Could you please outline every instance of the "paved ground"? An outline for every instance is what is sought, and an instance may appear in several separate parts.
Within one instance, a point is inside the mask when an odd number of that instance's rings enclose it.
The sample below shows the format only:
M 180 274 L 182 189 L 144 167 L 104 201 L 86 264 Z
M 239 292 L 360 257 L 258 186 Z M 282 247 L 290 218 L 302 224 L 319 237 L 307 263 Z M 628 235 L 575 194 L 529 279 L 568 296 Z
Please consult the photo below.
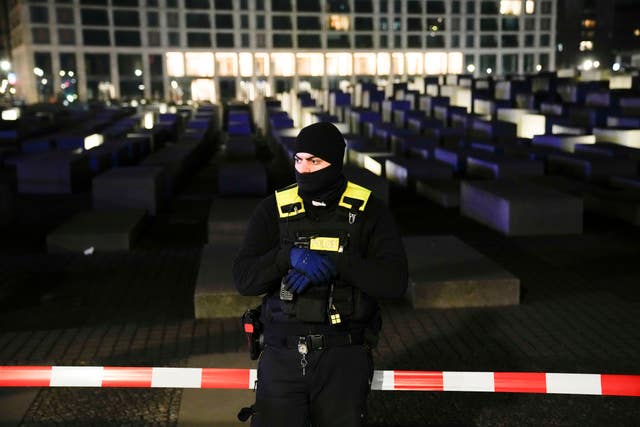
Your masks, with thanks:
M 456 210 L 446 210 L 416 197 L 395 193 L 392 198 L 393 211 L 404 234 L 454 234 L 520 278 L 523 289 L 522 303 L 515 307 L 412 311 L 404 302 L 385 301 L 382 340 L 375 354 L 377 369 L 525 371 L 640 374 L 640 231 L 624 224 L 589 216 L 585 217 L 585 232 L 580 236 L 506 238 L 459 216 Z M 193 293 L 205 228 L 212 172 L 210 166 L 201 171 L 167 211 L 149 223 L 140 243 L 131 252 L 49 255 L 44 251 L 44 234 L 72 211 L 88 207 L 87 195 L 64 198 L 25 198 L 19 201 L 24 212 L 18 225 L 3 228 L 0 246 L 0 365 L 24 364 L 185 366 L 189 357 L 243 351 L 244 341 L 237 319 L 202 321 L 193 319 Z M 640 415 L 639 398 L 586 396 L 408 392 L 372 392 L 369 407 L 371 426 L 467 426 L 542 425 L 565 426 L 636 425 Z M 42 389 L 36 389 L 19 426 L 177 426 L 182 390 L 96 389 Z M 5 398 L 19 391 L 3 390 L 0 402 Z M 0 423 L 9 412 L 0 407 Z

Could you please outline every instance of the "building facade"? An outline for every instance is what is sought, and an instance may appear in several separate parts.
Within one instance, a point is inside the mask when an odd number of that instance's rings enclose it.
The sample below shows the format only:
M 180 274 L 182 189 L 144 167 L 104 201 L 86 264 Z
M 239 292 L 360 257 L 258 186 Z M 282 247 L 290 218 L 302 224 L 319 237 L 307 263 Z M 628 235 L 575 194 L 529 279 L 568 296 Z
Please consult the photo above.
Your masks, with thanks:
M 251 99 L 258 94 L 271 94 L 292 89 L 332 88 L 362 80 L 385 84 L 399 79 L 408 80 L 431 74 L 463 73 L 504 75 L 554 69 L 555 59 L 556 0 L 156 0 L 9 0 L 13 59 L 18 79 L 18 95 L 31 102 L 60 98 L 86 100 L 113 98 L 126 99 L 141 98 L 180 101 L 192 100 Z

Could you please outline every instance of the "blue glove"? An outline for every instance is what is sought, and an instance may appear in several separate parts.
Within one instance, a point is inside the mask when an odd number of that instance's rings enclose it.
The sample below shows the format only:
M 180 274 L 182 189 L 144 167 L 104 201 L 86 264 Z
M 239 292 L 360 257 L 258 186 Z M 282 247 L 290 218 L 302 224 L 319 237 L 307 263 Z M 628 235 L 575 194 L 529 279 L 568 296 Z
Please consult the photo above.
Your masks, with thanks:
M 336 276 L 337 272 L 335 265 L 329 258 L 311 250 L 303 248 L 293 247 L 290 252 L 290 261 L 293 268 L 301 272 L 309 278 L 313 284 L 317 284 L 326 283 Z
M 284 281 L 287 287 L 287 290 L 293 293 L 299 294 L 304 292 L 311 284 L 311 279 L 302 273 L 294 269 L 291 269 L 285 278 Z

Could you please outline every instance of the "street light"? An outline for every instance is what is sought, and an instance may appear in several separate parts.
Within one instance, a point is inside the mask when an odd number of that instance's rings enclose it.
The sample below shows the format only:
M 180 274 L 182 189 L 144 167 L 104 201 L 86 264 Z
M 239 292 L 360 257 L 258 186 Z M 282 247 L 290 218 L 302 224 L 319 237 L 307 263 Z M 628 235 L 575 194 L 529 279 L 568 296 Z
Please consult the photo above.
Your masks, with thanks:
M 0 63 L 0 68 L 1 70 L 6 72 L 10 70 L 11 68 L 11 63 L 7 60 L 1 60 Z

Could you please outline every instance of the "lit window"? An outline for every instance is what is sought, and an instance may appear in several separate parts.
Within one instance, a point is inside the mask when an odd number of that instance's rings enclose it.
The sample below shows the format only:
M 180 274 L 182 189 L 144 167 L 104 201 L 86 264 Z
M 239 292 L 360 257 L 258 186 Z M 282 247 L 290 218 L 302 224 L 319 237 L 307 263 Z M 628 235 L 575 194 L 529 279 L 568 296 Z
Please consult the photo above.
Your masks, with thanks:
M 500 15 L 520 15 L 522 12 L 522 0 L 500 0 Z
M 293 53 L 272 53 L 271 56 L 273 67 L 273 75 L 278 76 L 294 76 L 295 60 Z
M 377 69 L 378 75 L 388 75 L 390 71 L 390 57 L 389 53 L 378 53 L 377 56 Z
M 351 54 L 347 53 L 326 53 L 326 74 L 331 75 L 348 76 L 352 75 L 352 58 Z
M 447 66 L 448 58 L 446 53 L 440 52 L 430 52 L 425 54 L 425 60 L 426 68 L 425 70 L 426 74 L 434 75 L 445 74 L 447 73 Z
M 248 77 L 252 76 L 253 72 L 253 55 L 250 53 L 244 52 L 239 54 L 239 63 L 240 75 L 243 77 Z
M 443 71 L 443 73 L 461 74 L 463 71 L 463 54 L 460 52 L 448 52 L 448 69 Z
M 405 57 L 404 54 L 400 53 L 393 53 L 392 56 L 392 73 L 396 75 L 403 75 L 404 73 L 404 61 Z
M 324 56 L 320 53 L 299 53 L 296 55 L 297 59 L 297 71 L 298 75 L 313 76 L 319 76 L 323 75 L 324 69 Z
M 592 19 L 584 19 L 582 22 L 583 29 L 584 28 L 596 28 L 596 24 L 597 24 L 596 20 Z
M 209 52 L 185 52 L 186 66 L 186 74 L 190 76 L 207 77 L 212 77 L 214 74 L 213 70 L 214 68 L 214 63 L 213 54 Z
M 582 51 L 589 51 L 593 50 L 593 42 L 591 41 L 581 41 L 579 46 L 579 50 Z
M 526 0 L 525 3 L 525 13 L 528 14 L 534 14 L 535 12 L 535 1 L 533 0 Z
M 407 75 L 418 75 L 423 74 L 423 59 L 424 57 L 422 53 L 406 53 L 407 71 Z
M 329 29 L 336 31 L 349 31 L 350 27 L 349 22 L 349 17 L 342 15 L 329 15 Z
M 373 53 L 354 53 L 354 74 L 359 75 L 376 75 L 376 55 Z
M 216 53 L 216 58 L 218 75 L 223 76 L 236 76 L 238 73 L 237 55 L 234 53 Z
M 172 77 L 182 77 L 185 75 L 184 60 L 183 54 L 179 52 L 166 52 L 167 71 L 168 75 Z

